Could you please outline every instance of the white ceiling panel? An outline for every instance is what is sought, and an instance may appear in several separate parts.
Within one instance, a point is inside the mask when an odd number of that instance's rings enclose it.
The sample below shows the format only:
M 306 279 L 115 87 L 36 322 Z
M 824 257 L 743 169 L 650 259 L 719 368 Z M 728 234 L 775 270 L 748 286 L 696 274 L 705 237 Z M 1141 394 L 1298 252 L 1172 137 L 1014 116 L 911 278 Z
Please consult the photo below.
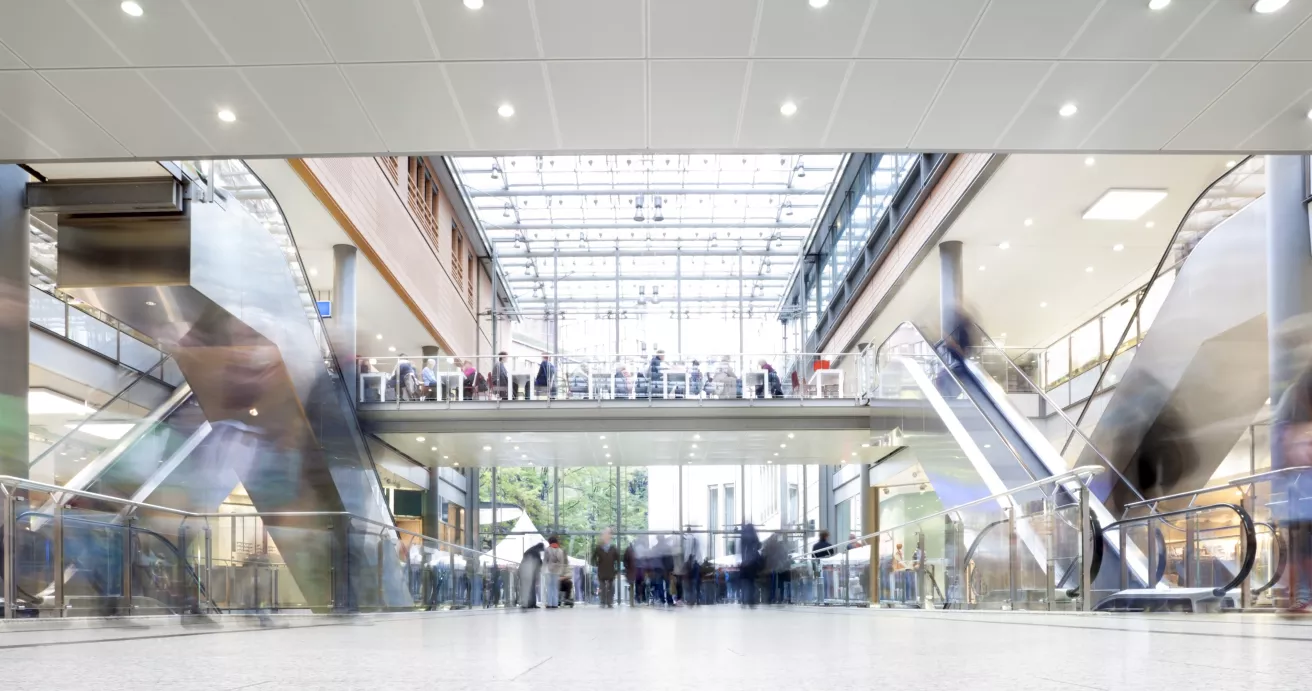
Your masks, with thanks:
M 1176 2 L 1159 11 L 1149 10 L 1146 0 L 1107 0 L 1096 12 L 1087 26 L 1065 56 L 1072 59 L 1152 60 L 1161 58 L 1208 9 L 1209 2 Z
M 132 17 L 121 10 L 118 2 L 102 0 L 72 0 L 77 7 L 131 64 L 139 66 L 200 65 L 222 65 L 230 63 L 201 27 L 184 2 L 142 2 L 147 11 L 141 17 Z
M 1312 21 L 1305 21 L 1298 29 L 1291 34 L 1267 57 L 1273 60 L 1312 60 Z
M 4 46 L 0 44 L 0 70 L 17 69 L 22 69 L 28 67 L 14 53 Z
M 1312 15 L 1312 2 L 1292 2 L 1278 13 L 1260 14 L 1251 11 L 1252 3 L 1222 0 L 1214 3 L 1198 22 L 1165 57 L 1176 60 L 1260 60 L 1271 51 L 1302 22 Z
M 861 57 L 912 58 L 955 58 L 961 50 L 987 0 L 879 0 L 860 50 Z
M 126 65 L 127 61 L 67 2 L 19 0 L 0 0 L 0 40 L 29 65 L 36 68 L 119 66 Z
M 1178 150 L 1235 149 L 1273 120 L 1283 115 L 1312 88 L 1312 63 L 1302 62 L 1260 63 L 1168 144 L 1166 148 Z M 1312 128 L 1312 121 L 1304 117 L 1300 124 L 1307 130 Z M 1289 148 L 1295 148 L 1299 141 L 1287 142 Z
M 651 63 L 650 112 L 651 147 L 660 150 L 700 150 L 726 148 L 733 142 L 737 126 L 737 117 L 748 65 L 748 61 L 659 61 Z M 700 104 L 697 109 L 688 106 L 693 103 Z
M 755 57 L 850 57 L 856 52 L 857 44 L 871 6 L 871 0 L 845 0 L 838 2 L 832 2 L 818 10 L 809 6 L 807 2 L 762 2 L 763 12 L 756 44 Z
M 301 5 L 295 0 L 224 0 L 220 2 L 192 2 L 191 6 L 204 25 L 234 63 L 241 65 L 318 63 L 330 61 L 330 56 Z
M 304 149 L 334 153 L 374 152 L 386 149 L 336 65 L 314 65 L 310 66 L 256 67 L 242 69 L 244 76 L 280 121 L 291 130 L 296 142 Z
M 62 157 L 101 158 L 128 156 L 128 152 L 38 75 L 32 72 L 0 72 L 0 112 Z
M 645 54 L 645 42 L 643 4 L 640 0 L 552 0 L 535 4 L 544 57 L 550 58 L 639 58 Z M 606 26 L 607 30 L 599 33 L 592 29 L 597 26 Z
M 42 72 L 42 76 L 137 157 L 158 158 L 213 155 L 217 151 L 184 121 L 136 69 L 116 70 L 55 70 Z M 133 104 L 132 108 L 122 107 L 125 102 Z
M 561 126 L 562 145 L 567 149 L 582 150 L 617 149 L 622 150 L 639 150 L 646 147 L 646 84 L 644 63 L 633 61 L 568 61 L 550 64 L 549 75 L 553 98 Z
M 441 57 L 447 60 L 495 60 L 528 59 L 539 57 L 528 0 L 496 0 L 487 3 L 479 11 L 472 11 L 461 3 L 450 0 L 421 0 L 421 6 Z
M 422 20 L 413 0 L 301 0 L 336 60 L 343 62 L 419 61 L 436 59 Z
M 432 63 L 410 64 L 348 65 L 341 68 L 363 104 L 370 119 L 377 127 L 389 151 L 431 152 L 438 151 L 468 150 L 470 145 L 440 66 Z
M 1100 120 L 1108 115 L 1120 100 L 1145 74 L 1152 64 L 1145 62 L 1073 62 L 1060 63 L 1030 100 L 1026 108 L 999 139 L 997 146 L 1015 150 L 1036 149 L 1075 149 L 1093 130 Z M 1067 103 L 1075 104 L 1080 109 L 1073 117 L 1060 117 L 1057 110 Z
M 836 102 L 840 87 L 849 65 L 847 61 L 808 60 L 804 61 L 759 61 L 753 66 L 743 112 L 738 144 L 750 148 L 818 148 Z M 791 116 L 784 116 L 779 109 L 786 100 L 797 104 L 797 112 Z
M 74 163 L 46 163 L 33 166 L 34 170 L 47 179 L 59 179 L 126 178 L 171 177 L 171 173 L 157 162 L 96 162 Z
M 1270 122 L 1251 137 L 1240 143 L 1242 148 L 1254 151 L 1275 152 L 1305 152 L 1312 151 L 1312 127 L 1310 127 L 1308 114 L 1312 112 L 1312 90 L 1295 99 L 1292 105 L 1277 114 Z
M 1096 0 L 991 0 L 963 53 L 964 58 L 1059 58 L 1075 38 L 1100 2 Z
M 0 158 L 17 161 L 50 158 L 57 156 L 56 152 L 26 132 L 0 113 Z
M 447 67 L 456 98 L 465 116 L 476 147 L 503 150 L 531 150 L 557 147 L 554 124 L 541 64 L 530 62 L 496 63 L 451 63 Z M 504 118 L 497 114 L 501 104 L 511 104 L 515 110 L 514 117 Z
M 905 148 L 951 66 L 951 61 L 916 60 L 912 61 L 858 61 L 850 76 L 824 146 L 842 148 Z M 890 94 L 894 94 L 899 107 L 890 107 Z
M 1152 71 L 1081 144 L 1082 148 L 1097 150 L 1155 150 L 1161 148 L 1251 68 L 1252 63 L 1178 62 L 1157 64 Z
M 659 0 L 648 4 L 650 21 L 649 31 L 650 55 L 657 58 L 674 57 L 745 57 L 749 55 L 757 19 L 758 0 L 717 0 L 710 2 L 703 0 Z
M 244 154 L 251 154 L 269 150 L 288 150 L 299 153 L 300 147 L 288 135 L 235 68 L 143 69 L 142 74 L 178 112 L 218 150 Z M 225 108 L 236 115 L 236 122 L 222 122 L 216 114 Z
M 980 148 L 989 149 L 993 143 L 984 141 L 990 136 L 995 138 L 1007 128 L 1022 103 L 1031 95 L 1054 63 L 1046 62 L 982 61 L 957 63 L 920 127 L 912 143 L 912 147 L 926 150 L 945 151 L 970 149 L 973 143 Z

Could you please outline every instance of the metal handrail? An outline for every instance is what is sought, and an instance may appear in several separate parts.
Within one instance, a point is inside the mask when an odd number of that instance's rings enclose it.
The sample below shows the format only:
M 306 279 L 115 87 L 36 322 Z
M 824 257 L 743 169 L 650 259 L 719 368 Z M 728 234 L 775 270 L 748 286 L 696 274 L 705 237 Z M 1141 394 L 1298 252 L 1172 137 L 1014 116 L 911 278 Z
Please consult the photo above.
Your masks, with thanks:
M 1163 274 L 1163 270 L 1182 231 L 1198 206 L 1217 184 L 1242 167 L 1253 157 L 1249 156 L 1220 175 L 1199 194 L 1182 217 L 1164 251 L 1149 281 L 1142 289 L 1136 302 L 1134 311 L 1128 320 L 1110 356 L 1103 362 L 1095 383 L 1076 420 L 1076 427 L 1082 423 L 1092 406 L 1093 401 L 1103 385 L 1105 378 L 1117 356 L 1122 353 L 1120 347 L 1126 340 L 1132 327 L 1137 324 L 1142 307 L 1147 301 L 1148 294 Z M 1074 438 L 1074 433 L 1068 435 L 1060 450 L 1063 457 Z
M 895 334 L 905 326 L 911 328 L 924 343 L 929 346 L 930 352 L 951 378 L 954 384 L 963 391 L 965 390 L 956 374 L 935 350 L 922 330 L 915 323 L 905 320 L 896 327 L 889 337 L 884 340 L 876 350 L 876 367 L 881 360 L 881 352 Z M 977 402 L 967 396 L 965 400 L 976 410 L 1016 460 L 1018 464 L 1034 482 L 1041 482 L 1023 460 L 1020 452 L 983 411 Z M 896 356 L 910 359 L 912 356 Z
M 1265 526 L 1271 533 L 1276 552 L 1276 564 L 1272 571 L 1271 578 L 1265 583 L 1252 591 L 1253 596 L 1259 595 L 1273 587 L 1280 581 L 1287 566 L 1288 554 L 1288 546 L 1281 537 L 1277 528 L 1274 524 L 1267 522 L 1260 522 L 1255 524 Z
M 1143 516 L 1122 519 L 1102 528 L 1104 533 L 1126 525 L 1163 519 L 1179 515 L 1184 515 L 1219 509 L 1225 509 L 1235 512 L 1240 519 L 1240 523 L 1244 533 L 1244 559 L 1239 570 L 1233 579 L 1224 586 L 1213 588 L 1213 594 L 1220 597 L 1230 590 L 1243 584 L 1250 575 L 1256 559 L 1256 528 L 1251 516 L 1242 506 L 1226 503 L 1218 503 L 1199 506 L 1194 506 L 1164 513 L 1155 513 Z M 1160 580 L 1160 576 L 1155 575 L 1156 580 Z M 1152 587 L 1154 583 L 1147 586 Z
M 816 552 L 834 550 L 835 555 L 840 550 L 857 542 L 862 542 L 890 532 L 901 530 L 982 504 L 1010 497 L 1020 493 L 1049 485 L 1054 485 L 1103 473 L 1104 469 L 1098 466 L 1084 466 L 1047 478 L 1016 487 L 1003 492 L 978 499 L 910 521 L 851 539 L 820 550 L 812 550 L 795 554 L 794 558 L 815 558 Z

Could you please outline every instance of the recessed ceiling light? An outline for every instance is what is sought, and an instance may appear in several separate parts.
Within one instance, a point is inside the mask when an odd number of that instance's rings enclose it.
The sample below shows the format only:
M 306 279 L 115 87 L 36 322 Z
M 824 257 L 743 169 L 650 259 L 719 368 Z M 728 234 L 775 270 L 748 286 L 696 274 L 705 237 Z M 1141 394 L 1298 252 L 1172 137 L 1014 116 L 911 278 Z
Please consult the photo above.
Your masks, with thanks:
M 810 6 L 814 8 L 822 8 L 826 6 L 829 2 L 829 0 L 808 0 Z
M 792 101 L 785 101 L 780 107 L 780 113 L 785 116 L 792 116 L 797 112 L 798 108 L 797 104 Z
M 1084 159 L 1084 165 L 1091 167 L 1096 164 L 1096 159 L 1092 157 L 1088 157 Z
M 599 438 L 601 440 L 605 440 L 606 438 L 606 436 L 604 435 L 600 435 Z
M 468 8 L 472 10 L 476 10 L 481 9 L 484 5 L 484 0 L 464 0 L 464 5 Z
M 607 453 L 605 455 L 606 458 L 610 458 L 611 456 L 611 454 Z
M 1011 247 L 1010 242 L 1004 241 L 998 244 L 998 248 L 1002 250 L 1006 250 Z
M 1253 11 L 1257 13 L 1266 14 L 1273 13 L 1281 9 L 1287 5 L 1290 0 L 1256 0 L 1252 7 Z
M 778 457 L 779 455 L 779 453 L 778 452 L 774 452 L 773 456 Z
M 613 465 L 613 462 L 609 461 L 607 463 L 608 467 L 609 466 Z
M 381 340 L 383 339 L 383 335 L 381 334 L 377 334 L 376 336 L 376 340 Z
M 389 346 L 388 349 L 389 352 L 396 352 L 396 350 L 397 350 L 395 346 Z
M 859 454 L 855 451 L 854 451 L 850 453 L 852 456 L 856 456 Z
M 492 447 L 487 445 L 486 445 L 482 447 L 484 451 L 491 451 Z
M 696 443 L 692 443 L 694 444 L 691 444 L 691 448 L 698 448 L 698 446 Z
M 120 4 L 120 9 L 126 14 L 133 17 L 140 17 L 144 14 L 144 10 L 139 3 L 132 0 L 126 0 Z
M 1085 270 L 1087 274 L 1088 273 L 1092 273 L 1094 270 L 1094 266 L 1087 266 Z
M 607 444 L 603 444 L 602 448 L 604 449 L 608 449 L 609 447 L 609 445 Z
M 1149 0 L 1148 6 L 1150 10 L 1160 10 L 1166 8 L 1170 4 L 1171 0 Z
M 979 271 L 984 271 L 986 270 L 986 266 L 984 265 L 980 265 L 978 268 Z
M 1307 118 L 1311 120 L 1312 120 L 1312 110 L 1309 110 L 1307 114 Z
M 259 415 L 259 412 L 257 408 L 251 408 L 248 412 L 250 416 L 254 417 Z
M 434 446 L 430 448 L 430 451 L 436 452 L 438 450 L 436 446 Z
M 780 448 L 786 448 L 786 444 L 785 443 L 781 443 L 780 446 Z
M 872 445 L 868 442 L 864 443 L 861 444 L 862 448 L 868 448 Z
M 157 305 L 157 303 L 153 301 L 147 301 L 146 300 L 145 305 L 152 307 Z
M 421 436 L 417 436 L 416 439 L 417 442 L 422 442 L 426 441 L 425 437 Z
M 235 122 L 236 116 L 234 112 L 228 109 L 220 109 L 217 114 L 218 119 L 224 122 L 229 123 Z
M 1024 224 L 1027 228 L 1028 227 L 1032 226 L 1034 222 L 1032 218 L 1027 218 L 1024 220 Z
M 460 466 L 460 463 L 458 462 L 453 462 L 453 466 L 458 467 Z
M 774 462 L 771 460 L 767 460 L 767 464 L 771 464 Z
M 449 460 L 449 456 L 447 455 L 443 455 L 443 459 L 445 460 Z
M 498 106 L 497 112 L 501 117 L 506 118 L 512 117 L 515 113 L 515 108 L 510 103 L 505 103 Z
M 1059 108 L 1059 115 L 1063 117 L 1070 117 L 1074 115 L 1078 112 L 1078 107 L 1073 103 L 1066 103 Z
M 1045 301 L 1046 302 L 1040 302 L 1039 306 L 1042 308 L 1046 308 L 1048 305 L 1049 304 Z
M 690 452 L 689 455 L 690 458 L 694 458 L 695 456 L 695 454 Z
M 1233 160 L 1228 160 L 1225 164 L 1226 169 L 1227 168 L 1233 168 L 1237 163 L 1237 161 Z
M 1118 252 L 1123 251 L 1125 247 L 1124 244 L 1118 243 L 1112 246 L 1113 251 Z
M 534 462 L 530 461 L 528 463 L 529 466 L 534 466 Z
M 506 436 L 504 439 L 504 441 L 509 442 L 511 441 L 511 437 L 510 436 Z
M 526 454 L 522 454 L 521 457 L 521 459 L 526 459 L 528 458 Z
M 318 271 L 316 267 L 310 267 L 308 270 L 309 275 L 312 277 L 317 277 L 318 275 Z
M 1167 191 L 1163 189 L 1109 189 L 1092 204 L 1081 217 L 1086 220 L 1138 220 L 1167 196 Z
M 1145 223 L 1145 228 L 1151 229 L 1155 226 L 1155 222 L 1153 221 L 1149 221 Z
M 691 465 L 692 463 L 692 461 L 690 461 L 686 462 L 687 465 Z
M 693 438 L 695 439 L 693 440 L 699 440 L 701 439 L 700 434 L 694 434 Z M 603 439 L 605 438 L 603 437 L 602 437 Z

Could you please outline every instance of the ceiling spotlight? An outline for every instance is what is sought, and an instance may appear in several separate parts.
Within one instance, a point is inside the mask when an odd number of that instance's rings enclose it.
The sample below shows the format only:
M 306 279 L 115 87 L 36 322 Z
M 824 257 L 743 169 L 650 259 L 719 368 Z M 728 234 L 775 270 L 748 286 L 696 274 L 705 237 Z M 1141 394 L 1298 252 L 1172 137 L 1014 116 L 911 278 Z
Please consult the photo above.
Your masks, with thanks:
M 693 438 L 695 439 L 693 440 L 699 440 L 701 439 L 700 434 L 694 434 Z M 605 438 L 603 437 L 602 437 L 603 439 Z
M 1155 222 L 1153 221 L 1149 221 L 1145 223 L 1145 228 L 1151 229 L 1155 226 Z
M 1085 270 L 1086 273 L 1091 273 L 1095 270 L 1093 266 L 1087 266 Z
M 383 339 L 383 335 L 381 334 L 376 334 L 376 340 L 381 340 Z
M 790 440 L 791 439 L 795 438 L 795 434 L 790 432 L 787 436 Z
M 1310 120 L 1312 120 L 1312 110 L 1309 110 L 1307 114 L 1307 118 Z
M 1070 117 L 1074 115 L 1078 112 L 1078 107 L 1073 103 L 1066 103 L 1059 108 L 1059 115 L 1063 117 Z
M 420 442 L 421 443 L 427 440 L 426 439 L 426 438 L 422 436 L 417 436 L 416 438 L 416 442 Z
M 120 3 L 120 9 L 126 14 L 133 17 L 141 17 L 144 13 L 144 11 L 140 4 L 132 0 L 128 0 Z
M 521 459 L 526 459 L 528 458 L 526 454 L 522 454 L 521 457 Z
M 784 443 L 779 444 L 780 448 L 786 448 L 786 444 Z
M 780 107 L 780 113 L 787 117 L 791 117 L 797 112 L 798 108 L 797 104 L 792 101 L 785 101 Z
M 476 10 L 481 9 L 484 5 L 484 0 L 464 0 L 464 5 L 468 8 L 472 10 Z
M 389 352 L 396 352 L 396 350 L 397 350 L 395 346 L 389 346 L 388 349 Z
M 443 459 L 445 460 L 449 460 L 449 456 L 447 455 L 443 455 Z
M 601 447 L 604 449 L 608 449 L 610 447 L 606 444 L 605 444 Z
M 607 465 L 609 466 L 613 465 L 613 462 L 609 461 L 607 461 Z
M 861 444 L 862 448 L 868 448 L 872 445 L 868 442 L 864 443 Z
M 259 412 L 257 408 L 251 408 L 248 412 L 250 416 L 254 417 L 259 415 Z
M 986 266 L 984 265 L 980 265 L 978 268 L 979 272 L 980 270 L 981 272 L 986 270 Z
M 1256 0 L 1252 7 L 1253 11 L 1257 13 L 1264 14 L 1274 13 L 1287 5 L 1290 0 Z
M 1166 8 L 1170 4 L 1171 0 L 1150 0 L 1148 4 L 1148 8 L 1155 11 L 1160 10 Z
M 1120 252 L 1124 250 L 1125 247 L 1124 244 L 1118 243 L 1112 246 L 1112 250 L 1116 252 Z
M 157 303 L 153 301 L 146 301 L 144 305 L 152 307 L 157 305 Z
M 505 103 L 498 106 L 497 112 L 501 117 L 506 118 L 514 116 L 515 112 L 515 108 L 510 103 Z
M 599 438 L 599 440 L 605 440 L 606 438 L 606 436 L 604 435 L 600 435 Z
M 610 458 L 611 456 L 611 454 L 607 453 L 603 455 L 607 458 Z
M 778 457 L 779 455 L 779 453 L 778 452 L 774 452 L 773 456 Z
M 1006 250 L 1011 247 L 1010 243 L 1006 241 L 1002 241 L 1004 242 L 999 243 L 997 247 L 1002 250 Z
M 691 448 L 698 448 L 698 446 L 696 443 L 692 443 L 694 444 L 691 444 Z
M 222 109 L 217 112 L 217 117 L 222 121 L 228 123 L 236 122 L 236 115 L 232 110 L 226 109 Z
M 509 442 L 511 441 L 511 437 L 510 436 L 506 436 L 504 439 L 504 441 Z
M 690 452 L 689 455 L 690 458 L 694 458 L 695 456 L 695 454 Z
M 1023 221 L 1024 226 L 1028 227 L 1032 226 L 1034 222 L 1032 218 L 1027 218 Z
M 1039 305 L 1042 308 L 1046 308 L 1048 305 L 1049 304 L 1045 301 L 1046 302 L 1040 302 Z
M 1225 163 L 1225 168 L 1232 168 L 1238 163 L 1234 160 L 1230 160 Z M 1312 118 L 1312 113 L 1310 113 L 1308 117 Z
M 826 6 L 829 2 L 829 0 L 808 0 L 809 5 L 814 8 L 822 8 Z
M 1084 159 L 1084 165 L 1090 167 L 1095 165 L 1096 161 L 1093 157 L 1088 157 Z
M 430 451 L 436 452 L 438 450 L 436 446 L 432 446 L 434 447 L 430 447 Z
M 487 445 L 486 445 L 482 447 L 484 451 L 491 451 L 492 447 Z
M 767 464 L 771 464 L 774 462 L 771 460 L 767 460 Z

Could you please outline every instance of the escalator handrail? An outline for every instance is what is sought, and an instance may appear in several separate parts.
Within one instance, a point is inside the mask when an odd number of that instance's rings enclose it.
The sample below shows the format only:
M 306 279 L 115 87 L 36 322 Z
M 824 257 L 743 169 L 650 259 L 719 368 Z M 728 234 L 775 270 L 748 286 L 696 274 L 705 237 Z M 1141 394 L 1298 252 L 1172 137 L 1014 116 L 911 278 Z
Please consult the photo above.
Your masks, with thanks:
M 948 365 L 930 342 L 923 331 L 914 322 L 904 321 L 895 328 L 893 332 L 876 350 L 876 367 L 882 360 L 881 354 L 884 348 L 896 333 L 904 327 L 910 327 L 929 348 L 930 354 L 948 375 L 956 386 L 964 392 L 966 390 L 956 372 Z M 980 415 L 1025 472 L 1033 482 L 1041 481 L 1029 467 L 1021 453 L 1007 436 L 1001 431 L 990 417 L 980 408 L 979 403 L 969 396 L 964 397 Z M 888 355 L 891 357 L 900 357 L 915 361 L 911 356 Z M 1017 433 L 1012 429 L 1013 434 Z
M 1091 437 L 1080 428 L 1076 421 L 1072 420 L 1062 407 L 1049 397 L 1046 391 L 1035 383 L 978 324 L 971 323 L 970 326 L 974 328 L 989 346 L 1000 353 L 1010 369 L 1021 377 L 1033 392 L 1037 393 L 1049 409 L 1051 409 L 1069 425 L 1073 434 L 1077 434 L 1086 441 L 1087 446 L 1118 478 L 1125 485 L 1140 499 L 1144 498 L 1142 494 L 1114 464 L 1095 446 Z M 1069 437 L 1062 450 L 1063 457 L 1069 445 Z
M 146 528 L 92 520 L 75 516 L 63 515 L 63 521 L 87 524 L 102 528 L 109 528 L 121 530 L 127 528 L 130 532 L 143 533 L 159 540 L 165 544 L 178 560 L 195 582 L 199 591 L 214 610 L 222 614 L 222 611 L 208 593 L 198 574 L 178 548 L 169 539 L 153 530 Z M 29 517 L 38 517 L 47 518 L 53 520 L 55 515 L 37 511 L 25 511 L 15 515 L 15 523 Z
M 1255 525 L 1265 526 L 1271 531 L 1277 557 L 1276 565 L 1272 572 L 1271 578 L 1265 583 L 1252 591 L 1253 596 L 1262 594 L 1279 583 L 1287 567 L 1288 553 L 1288 547 L 1278 530 L 1277 526 L 1269 522 L 1260 522 Z
M 1180 235 L 1198 207 L 1207 197 L 1214 187 L 1233 173 L 1242 169 L 1252 156 L 1248 156 L 1236 165 L 1228 168 L 1201 192 L 1196 197 L 1182 217 L 1165 248 L 1147 284 L 1138 291 L 1134 310 L 1123 329 L 1114 349 L 1106 361 L 1100 365 L 1099 374 L 1076 420 L 1076 428 L 1081 424 L 1091 409 L 1093 401 L 1102 387 L 1106 376 L 1116 358 L 1125 351 L 1120 348 L 1126 341 L 1131 329 L 1138 324 L 1142 307 L 1147 301 L 1147 296 L 1160 278 Z M 1068 435 L 1060 450 L 1063 457 L 1074 438 L 1074 433 Z
M 1233 511 L 1239 518 L 1244 540 L 1244 558 L 1238 571 L 1229 583 L 1212 589 L 1213 594 L 1218 597 L 1224 596 L 1227 592 L 1242 585 L 1250 575 L 1256 561 L 1256 528 L 1252 517 L 1242 506 L 1228 503 L 1217 503 L 1190 507 L 1163 513 L 1156 513 L 1119 520 L 1103 528 L 1104 533 L 1133 524 L 1142 523 L 1174 516 L 1220 509 Z M 1156 580 L 1152 587 L 1164 576 L 1164 558 L 1158 569 L 1161 575 L 1155 574 Z

